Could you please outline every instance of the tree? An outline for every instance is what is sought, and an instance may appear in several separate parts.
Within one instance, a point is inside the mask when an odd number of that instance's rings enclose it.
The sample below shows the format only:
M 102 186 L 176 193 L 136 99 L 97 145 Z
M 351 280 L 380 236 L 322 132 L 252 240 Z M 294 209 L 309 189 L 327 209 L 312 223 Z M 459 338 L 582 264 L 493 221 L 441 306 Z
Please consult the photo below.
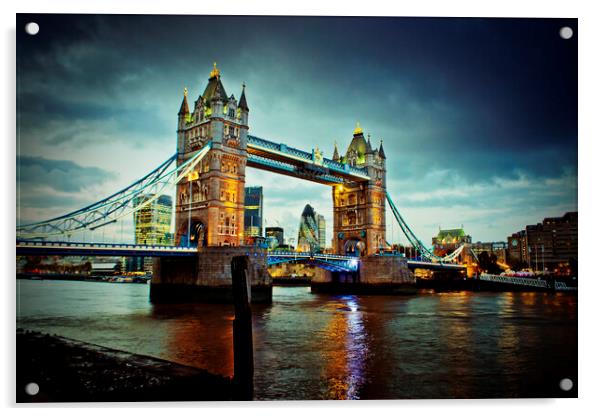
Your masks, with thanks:
M 525 262 L 515 258 L 511 257 L 507 261 L 513 271 L 514 270 L 520 270 L 525 268 L 528 266 Z
M 494 254 L 486 251 L 482 251 L 477 255 L 478 261 L 478 266 L 480 271 L 495 274 L 499 274 L 501 271 L 501 269 L 497 263 L 497 256 Z

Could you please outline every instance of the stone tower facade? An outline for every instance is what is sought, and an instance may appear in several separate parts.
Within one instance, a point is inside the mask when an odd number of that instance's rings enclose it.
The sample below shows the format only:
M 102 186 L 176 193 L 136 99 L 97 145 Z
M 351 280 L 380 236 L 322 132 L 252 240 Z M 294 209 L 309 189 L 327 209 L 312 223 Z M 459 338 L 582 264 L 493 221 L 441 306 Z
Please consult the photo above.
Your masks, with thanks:
M 354 130 L 353 138 L 345 154 L 340 156 L 335 144 L 333 160 L 361 168 L 367 168 L 370 181 L 333 186 L 332 190 L 333 202 L 333 247 L 336 254 L 353 254 L 363 256 L 375 254 L 382 248 L 386 247 L 386 222 L 385 218 L 386 190 L 386 158 L 381 140 L 380 149 L 373 149 L 369 136 L 367 142 L 359 123 Z
M 178 117 L 177 139 L 178 165 L 183 164 L 211 140 L 212 148 L 202 161 L 188 177 L 183 179 L 177 186 L 175 244 L 182 246 L 238 246 L 243 244 L 244 220 L 244 194 L 246 161 L 247 155 L 248 109 L 244 84 L 239 101 L 235 99 L 234 95 L 228 96 L 222 84 L 220 72 L 214 63 L 205 91 L 195 100 L 193 109 L 189 109 L 187 89 L 184 94 Z

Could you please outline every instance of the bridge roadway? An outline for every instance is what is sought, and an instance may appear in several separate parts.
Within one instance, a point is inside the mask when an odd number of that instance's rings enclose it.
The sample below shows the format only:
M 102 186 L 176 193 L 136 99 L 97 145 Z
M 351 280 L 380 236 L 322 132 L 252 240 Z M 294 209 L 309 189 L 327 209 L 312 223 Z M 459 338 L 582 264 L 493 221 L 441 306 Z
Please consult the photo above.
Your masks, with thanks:
M 16 244 L 16 255 L 25 256 L 29 255 L 40 256 L 113 256 L 136 257 L 192 257 L 198 255 L 196 247 L 187 247 L 125 244 L 72 242 L 56 241 L 28 241 L 18 240 Z M 268 252 L 268 265 L 274 265 L 288 262 L 305 261 L 314 263 L 321 267 L 334 271 L 356 271 L 359 265 L 360 258 L 349 256 L 304 252 Z M 465 270 L 465 265 L 450 263 L 438 263 L 408 259 L 408 266 L 411 270 L 418 269 L 441 270 Z

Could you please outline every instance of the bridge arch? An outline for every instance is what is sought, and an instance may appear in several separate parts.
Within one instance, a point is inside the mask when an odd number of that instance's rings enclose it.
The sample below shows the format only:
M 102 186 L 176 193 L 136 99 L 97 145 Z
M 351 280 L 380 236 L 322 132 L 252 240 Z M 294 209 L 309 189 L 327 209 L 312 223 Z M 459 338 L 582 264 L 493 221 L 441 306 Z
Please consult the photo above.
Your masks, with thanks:
M 207 229 L 205 225 L 202 221 L 198 220 L 191 221 L 190 230 L 190 246 L 195 247 L 201 246 L 202 247 L 207 247 Z M 188 246 L 188 223 L 183 223 L 180 227 L 178 235 L 181 237 L 178 244 L 180 246 Z
M 359 257 L 365 255 L 366 246 L 364 242 L 360 239 L 350 238 L 345 241 L 343 246 L 344 248 L 344 254 L 350 256 Z

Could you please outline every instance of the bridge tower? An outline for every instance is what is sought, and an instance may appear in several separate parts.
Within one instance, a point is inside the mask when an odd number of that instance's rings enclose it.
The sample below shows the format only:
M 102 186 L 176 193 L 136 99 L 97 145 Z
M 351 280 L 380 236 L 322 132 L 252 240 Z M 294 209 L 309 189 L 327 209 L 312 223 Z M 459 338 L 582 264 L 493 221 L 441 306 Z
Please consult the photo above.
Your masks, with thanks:
M 215 246 L 240 246 L 243 242 L 244 218 L 244 193 L 246 161 L 247 155 L 248 109 L 244 84 L 238 103 L 233 94 L 229 98 L 221 81 L 220 72 L 215 63 L 203 93 L 197 98 L 190 112 L 186 89 L 178 115 L 177 141 L 178 165 L 182 164 L 210 141 L 213 146 L 198 167 L 177 185 L 175 243 L 181 246 L 189 245 L 206 247 Z
M 340 157 L 336 144 L 333 159 L 336 161 L 354 166 L 366 168 L 370 177 L 370 181 L 352 183 L 334 186 L 332 190 L 334 215 L 333 236 L 333 248 L 337 254 L 353 254 L 361 256 L 367 256 L 377 253 L 379 249 L 386 246 L 386 223 L 385 219 L 386 187 L 386 158 L 383 147 L 382 140 L 378 150 L 372 147 L 370 136 L 366 141 L 362 129 L 358 123 L 353 133 L 353 138 L 345 154 Z
M 243 247 L 244 219 L 244 192 L 247 157 L 248 108 L 244 83 L 239 101 L 232 94 L 229 98 L 221 81 L 220 72 L 214 63 L 205 91 L 194 101 L 194 107 L 190 109 L 186 89 L 178 115 L 177 141 L 178 165 L 183 164 L 211 141 L 211 148 L 201 162 L 187 178 L 183 178 L 177 186 L 175 244 L 182 246 L 196 246 L 199 254 L 194 258 L 160 258 L 155 261 L 151 283 L 150 296 L 152 302 L 175 301 L 189 301 L 232 302 L 231 261 L 236 256 L 247 256 L 249 260 L 247 270 L 252 302 L 270 302 L 272 291 L 271 278 L 267 270 L 267 258 L 265 250 L 255 247 Z

